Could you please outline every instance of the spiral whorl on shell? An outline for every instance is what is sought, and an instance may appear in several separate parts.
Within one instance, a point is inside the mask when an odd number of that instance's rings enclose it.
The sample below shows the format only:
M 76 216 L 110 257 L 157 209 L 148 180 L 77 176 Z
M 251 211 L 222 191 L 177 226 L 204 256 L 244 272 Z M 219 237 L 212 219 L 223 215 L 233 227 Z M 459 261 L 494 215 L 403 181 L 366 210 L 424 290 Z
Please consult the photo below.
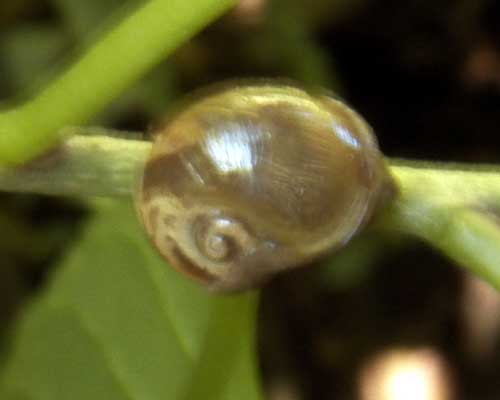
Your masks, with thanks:
M 370 128 L 360 116 L 340 101 L 324 95 L 315 95 L 294 87 L 268 84 L 258 84 L 219 89 L 195 101 L 168 119 L 156 133 L 152 152 L 145 168 L 138 196 L 138 209 L 149 236 L 161 255 L 176 268 L 217 289 L 234 290 L 251 287 L 273 275 L 277 271 L 300 265 L 344 244 L 363 226 L 372 214 L 389 182 L 384 163 Z

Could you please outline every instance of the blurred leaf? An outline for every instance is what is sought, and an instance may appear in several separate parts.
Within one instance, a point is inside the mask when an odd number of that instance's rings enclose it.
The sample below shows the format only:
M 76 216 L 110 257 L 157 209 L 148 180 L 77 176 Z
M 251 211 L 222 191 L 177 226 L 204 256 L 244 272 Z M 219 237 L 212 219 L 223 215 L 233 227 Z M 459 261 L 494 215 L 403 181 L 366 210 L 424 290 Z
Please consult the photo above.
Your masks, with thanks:
M 282 69 L 286 71 L 286 75 L 303 83 L 320 86 L 331 89 L 339 90 L 340 85 L 337 80 L 335 67 L 332 59 L 326 51 L 314 41 L 312 29 L 306 22 L 303 11 L 303 6 L 281 1 L 270 2 L 266 31 L 263 36 L 254 40 L 255 52 L 262 55 L 266 58 L 274 59 L 278 61 Z
M 331 26 L 348 18 L 371 3 L 367 0 L 309 0 L 307 3 L 302 0 L 274 0 L 274 2 L 281 5 L 281 7 L 296 7 L 300 9 L 300 12 L 304 21 L 313 29 L 323 25 Z
M 0 208 L 0 232 L 9 232 L 9 235 L 4 235 L 0 244 L 0 252 L 4 261 L 13 258 L 19 261 L 26 261 L 35 262 L 45 259 L 64 243 L 66 243 L 69 235 L 68 227 L 62 224 L 49 224 L 36 228 L 31 223 L 12 214 L 12 210 Z M 0 264 L 0 270 L 8 265 Z M 30 243 L 28 248 L 25 243 Z
M 17 21 L 18 16 L 24 16 L 37 12 L 37 7 L 43 7 L 43 2 L 36 0 L 17 0 L 15 1 L 4 1 L 0 2 L 0 29 L 11 24 L 14 25 Z
M 275 0 L 266 3 L 265 17 L 260 24 L 253 26 L 251 30 L 242 28 L 238 29 L 232 28 L 229 46 L 239 62 L 239 72 L 247 76 L 261 75 L 270 77 L 274 76 L 292 79 L 307 85 L 320 86 L 338 91 L 340 87 L 334 62 L 326 49 L 316 42 L 312 28 L 306 21 L 304 10 L 304 4 L 299 5 L 294 2 Z M 233 73 L 238 72 L 235 68 Z
M 59 29 L 52 26 L 36 25 L 31 25 L 17 28 L 1 36 L 0 47 L 1 61 L 4 67 L 4 72 L 8 78 L 9 84 L 15 90 L 25 90 L 29 87 L 30 90 L 34 90 L 46 82 L 49 77 L 47 71 L 53 67 L 54 61 L 58 59 L 67 44 L 67 40 Z
M 259 399 L 254 367 L 255 295 L 223 297 L 212 295 L 172 271 L 152 251 L 136 223 L 133 211 L 128 204 L 110 202 L 100 206 L 89 223 L 81 241 L 77 243 L 60 267 L 49 289 L 33 304 L 18 326 L 13 349 L 1 378 L 0 398 L 5 399 L 177 399 Z
M 154 69 L 138 82 L 128 89 L 115 101 L 105 110 L 96 116 L 96 120 L 105 124 L 112 124 L 121 118 L 138 115 L 149 121 L 155 121 L 164 116 L 169 107 L 176 99 L 179 93 L 177 86 L 175 70 L 171 62 L 167 60 Z
M 391 256 L 391 254 L 403 247 L 407 240 L 406 237 L 399 235 L 391 235 L 386 232 L 375 232 L 372 230 L 367 230 L 361 235 L 353 238 L 347 246 L 327 259 L 322 264 L 322 268 L 317 269 L 318 273 L 317 277 L 322 284 L 334 289 L 340 289 L 344 290 L 349 289 L 358 285 L 370 277 L 373 272 L 376 265 L 380 265 L 381 260 Z
M 57 8 L 62 15 L 66 24 L 79 40 L 87 41 L 90 37 L 94 35 L 97 27 L 109 16 L 115 11 L 125 4 L 139 3 L 144 0 L 89 0 L 85 1 L 77 0 L 52 0 L 52 2 Z

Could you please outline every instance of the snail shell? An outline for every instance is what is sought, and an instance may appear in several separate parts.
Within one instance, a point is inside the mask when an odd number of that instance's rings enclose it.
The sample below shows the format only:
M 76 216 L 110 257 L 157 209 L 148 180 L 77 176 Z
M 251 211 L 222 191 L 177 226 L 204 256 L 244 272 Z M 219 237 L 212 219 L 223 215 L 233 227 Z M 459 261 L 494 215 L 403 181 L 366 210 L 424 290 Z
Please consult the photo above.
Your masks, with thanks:
M 269 84 L 258 84 L 222 88 L 195 101 L 173 116 L 157 131 L 150 156 L 145 167 L 137 199 L 138 210 L 149 237 L 162 256 L 174 267 L 215 289 L 231 291 L 253 287 L 280 271 L 306 263 L 329 251 L 345 244 L 369 219 L 389 184 L 388 174 L 370 127 L 359 115 L 339 100 L 322 94 L 313 94 L 295 87 Z

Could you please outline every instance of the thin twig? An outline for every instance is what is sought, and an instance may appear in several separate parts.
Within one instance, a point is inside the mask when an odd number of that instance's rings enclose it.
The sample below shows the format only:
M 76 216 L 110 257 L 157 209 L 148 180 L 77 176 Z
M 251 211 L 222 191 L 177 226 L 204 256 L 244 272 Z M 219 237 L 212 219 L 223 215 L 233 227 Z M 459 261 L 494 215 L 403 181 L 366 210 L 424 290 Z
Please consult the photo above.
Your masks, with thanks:
M 500 168 L 493 166 L 464 165 L 422 162 L 389 161 L 390 169 L 398 188 L 398 194 L 376 222 L 375 228 L 419 237 L 445 253 L 458 264 L 467 268 L 500 289 L 500 197 Z M 13 169 L 0 169 L 0 190 L 58 195 L 99 196 L 131 196 L 134 190 L 151 148 L 150 142 L 120 138 L 120 133 L 112 133 L 114 137 L 85 135 L 73 136 L 48 154 L 24 166 Z M 94 129 L 72 128 L 74 132 L 89 134 L 96 133 Z M 106 129 L 97 133 L 108 133 Z
M 44 155 L 24 166 L 13 168 L 0 168 L 0 190 L 15 192 L 26 192 L 55 195 L 104 196 L 126 196 L 131 194 L 135 182 L 141 171 L 151 147 L 151 143 L 145 141 L 133 140 L 107 136 L 95 136 L 96 130 L 79 129 L 80 133 L 91 134 L 87 136 L 72 136 L 63 143 Z M 100 130 L 101 134 L 108 130 Z

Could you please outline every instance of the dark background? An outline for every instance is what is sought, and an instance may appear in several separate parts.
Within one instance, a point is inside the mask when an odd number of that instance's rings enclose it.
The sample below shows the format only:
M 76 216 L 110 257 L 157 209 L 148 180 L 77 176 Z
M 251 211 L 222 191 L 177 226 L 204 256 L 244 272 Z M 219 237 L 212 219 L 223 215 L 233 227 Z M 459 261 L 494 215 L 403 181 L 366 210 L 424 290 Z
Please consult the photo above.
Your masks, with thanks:
M 490 163 L 500 163 L 500 2 L 492 0 L 412 0 L 408 1 L 372 0 L 247 0 L 187 44 L 94 120 L 93 124 L 144 131 L 151 122 L 158 119 L 176 98 L 202 85 L 230 78 L 255 77 L 278 77 L 323 86 L 338 92 L 372 124 L 384 153 L 390 157 Z M 359 399 L 361 372 L 373 357 L 398 349 L 417 354 L 425 348 L 442 363 L 440 383 L 453 389 L 452 399 L 500 399 L 500 297 L 423 244 L 407 239 L 376 236 L 368 233 L 336 258 L 311 268 L 280 278 L 264 289 L 261 303 L 259 345 L 264 380 L 270 399 Z M 100 24 L 106 25 L 124 1 L 33 0 L 11 1 L 0 1 L 0 101 L 22 100 L 34 93 L 98 35 Z M 77 237 L 87 214 L 85 203 L 75 199 L 60 199 L 28 195 L 0 194 L 0 339 L 25 302 L 42 286 L 51 267 Z

